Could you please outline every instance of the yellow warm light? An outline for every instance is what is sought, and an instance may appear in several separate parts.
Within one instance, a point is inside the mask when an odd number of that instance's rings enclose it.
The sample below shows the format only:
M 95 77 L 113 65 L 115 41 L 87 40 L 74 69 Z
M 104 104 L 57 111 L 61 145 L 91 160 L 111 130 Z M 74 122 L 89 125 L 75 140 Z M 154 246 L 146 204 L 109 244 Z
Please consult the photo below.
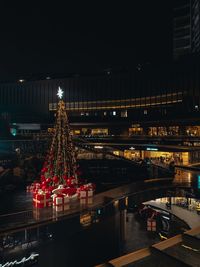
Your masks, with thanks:
M 119 202 L 119 200 L 115 200 L 114 203 L 115 208 L 118 208 Z
M 81 214 L 80 217 L 80 224 L 82 224 L 84 226 L 89 226 L 91 224 L 92 218 L 90 213 L 84 213 L 86 214 Z
M 156 106 L 162 105 L 171 104 L 182 102 L 183 93 L 182 92 L 178 92 L 178 93 L 167 94 L 148 97 L 137 98 L 125 99 L 120 99 L 99 101 L 77 102 L 71 102 L 66 103 L 66 108 L 73 110 L 100 110 L 105 109 L 103 110 L 112 109 L 133 108 L 141 107 Z M 56 110 L 56 103 L 50 103 L 49 106 L 49 110 Z M 178 99 L 172 101 L 172 97 L 178 97 Z
M 119 156 L 120 155 L 120 151 L 113 151 L 113 154 Z
M 125 204 L 127 208 L 128 206 L 128 197 L 125 198 Z

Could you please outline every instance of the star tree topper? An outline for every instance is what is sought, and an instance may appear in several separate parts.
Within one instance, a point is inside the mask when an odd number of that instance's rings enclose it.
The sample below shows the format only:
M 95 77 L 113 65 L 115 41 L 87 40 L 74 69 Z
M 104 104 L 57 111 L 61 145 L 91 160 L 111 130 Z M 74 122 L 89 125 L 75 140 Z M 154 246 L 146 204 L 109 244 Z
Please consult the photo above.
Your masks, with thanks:
M 57 96 L 60 98 L 58 99 L 62 99 L 64 91 L 59 87 L 58 89 Z

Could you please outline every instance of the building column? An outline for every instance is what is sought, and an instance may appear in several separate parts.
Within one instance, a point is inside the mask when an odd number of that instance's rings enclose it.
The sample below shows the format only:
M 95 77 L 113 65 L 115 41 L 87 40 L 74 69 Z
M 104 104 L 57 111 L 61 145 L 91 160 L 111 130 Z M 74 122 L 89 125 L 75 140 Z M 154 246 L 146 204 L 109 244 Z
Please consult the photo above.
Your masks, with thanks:
M 125 209 L 126 210 L 121 210 L 120 213 L 120 238 L 123 243 L 126 239 L 126 222 L 127 210 Z

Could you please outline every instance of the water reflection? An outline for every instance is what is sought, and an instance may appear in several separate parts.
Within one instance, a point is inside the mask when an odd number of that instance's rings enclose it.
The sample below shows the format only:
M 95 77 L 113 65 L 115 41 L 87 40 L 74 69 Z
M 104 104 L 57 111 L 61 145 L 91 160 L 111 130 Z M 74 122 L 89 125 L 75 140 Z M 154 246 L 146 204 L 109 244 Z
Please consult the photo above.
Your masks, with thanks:
M 177 173 L 178 177 L 175 177 L 174 184 L 170 182 L 165 184 L 157 182 L 137 183 L 136 184 L 116 189 L 111 192 L 105 194 L 106 198 L 103 203 L 98 200 L 101 205 L 96 205 L 96 198 L 89 211 L 87 208 L 88 203 L 82 203 L 83 211 L 75 214 L 71 217 L 59 219 L 59 213 L 54 212 L 54 221 L 48 222 L 43 226 L 36 225 L 31 229 L 25 228 L 13 234 L 1 234 L 1 244 L 4 244 L 0 253 L 0 263 L 4 263 L 7 260 L 19 259 L 24 255 L 28 255 L 33 251 L 40 254 L 37 267 L 44 266 L 52 267 L 57 266 L 61 267 L 68 266 L 93 266 L 99 263 L 104 262 L 111 258 L 114 258 L 128 251 L 136 250 L 149 245 L 160 240 L 158 234 L 154 237 L 146 233 L 146 224 L 142 226 L 141 222 L 135 218 L 135 212 L 134 208 L 141 204 L 142 202 L 154 199 L 166 197 L 171 197 L 179 201 L 176 197 L 189 198 L 199 198 L 199 193 L 195 174 L 180 180 L 181 176 Z M 31 207 L 30 199 L 24 195 L 23 198 L 20 192 L 20 195 L 7 196 L 7 201 L 10 197 L 10 202 L 4 201 L 5 205 L 10 211 L 18 207 L 18 211 L 26 206 Z M 31 212 L 34 217 L 32 223 L 40 222 L 40 220 L 45 214 L 41 211 L 31 209 Z M 116 199 L 110 196 L 116 196 L 117 192 L 119 197 Z M 128 209 L 129 213 L 125 213 Z M 183 185 L 181 181 L 184 181 Z
M 198 176 L 200 175 L 200 171 L 196 170 L 192 170 L 186 169 L 180 167 L 179 169 L 178 166 L 175 170 L 175 172 L 174 183 L 181 184 L 189 184 L 187 185 L 197 187 L 198 185 Z

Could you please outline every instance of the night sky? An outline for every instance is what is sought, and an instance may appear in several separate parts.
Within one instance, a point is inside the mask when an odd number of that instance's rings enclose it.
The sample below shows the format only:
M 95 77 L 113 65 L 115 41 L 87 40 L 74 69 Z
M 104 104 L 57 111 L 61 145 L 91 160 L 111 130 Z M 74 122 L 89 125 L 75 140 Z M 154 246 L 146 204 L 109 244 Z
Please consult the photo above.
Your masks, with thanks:
M 54 6 L 50 1 L 42 5 L 36 0 L 32 6 L 30 1 L 17 1 L 15 6 L 7 1 L 1 1 L 0 13 L 0 30 L 1 34 L 0 45 L 0 81 L 9 81 L 21 78 L 30 78 L 54 74 L 63 75 L 70 73 L 90 73 L 99 72 L 108 68 L 118 69 L 129 68 L 134 68 L 138 63 L 153 64 L 170 61 L 172 60 L 172 10 L 171 1 L 139 0 L 141 1 L 120 1 L 119 5 L 116 1 L 111 4 L 105 3 L 111 1 L 93 1 L 93 5 L 74 1 L 74 5 L 61 5 L 58 1 L 54 1 Z

